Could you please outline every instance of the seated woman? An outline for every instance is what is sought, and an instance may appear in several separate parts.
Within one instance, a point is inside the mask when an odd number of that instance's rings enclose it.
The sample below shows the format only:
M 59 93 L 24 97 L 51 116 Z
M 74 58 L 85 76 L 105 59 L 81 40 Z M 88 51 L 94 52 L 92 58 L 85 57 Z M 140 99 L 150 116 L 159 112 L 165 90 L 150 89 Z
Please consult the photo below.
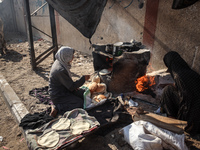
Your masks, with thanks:
M 166 113 L 170 116 L 178 119 L 187 121 L 187 125 L 185 129 L 185 131 L 192 134 L 199 133 L 200 133 L 200 118 L 199 120 L 200 112 L 200 75 L 191 69 L 188 65 L 184 60 L 177 52 L 172 51 L 167 53 L 164 57 L 164 62 L 168 69 L 171 75 L 175 82 L 175 86 L 170 85 L 166 86 L 163 92 L 161 100 L 161 106 Z
M 56 59 L 52 66 L 50 73 L 49 82 L 49 93 L 54 105 L 52 105 L 52 110 L 50 115 L 54 117 L 56 116 L 57 112 L 62 115 L 63 114 L 67 111 L 69 111 L 75 108 L 83 108 L 83 102 L 84 104 L 83 96 L 84 90 L 78 88 L 80 87 L 84 84 L 86 80 L 89 80 L 90 76 L 91 75 L 85 75 L 83 76 L 78 80 L 74 82 L 72 79 L 70 69 L 71 65 L 70 64 L 72 61 L 74 57 L 74 49 L 73 49 L 69 47 L 64 47 L 63 45 L 58 51 L 55 56 Z

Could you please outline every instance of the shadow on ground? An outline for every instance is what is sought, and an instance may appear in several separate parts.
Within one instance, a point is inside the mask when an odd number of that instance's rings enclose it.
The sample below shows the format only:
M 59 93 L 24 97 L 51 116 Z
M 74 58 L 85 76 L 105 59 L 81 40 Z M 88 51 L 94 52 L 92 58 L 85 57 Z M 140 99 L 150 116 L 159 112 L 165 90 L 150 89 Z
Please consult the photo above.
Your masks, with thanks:
M 5 61 L 9 62 L 7 61 L 19 62 L 24 58 L 22 57 L 26 57 L 26 55 L 21 54 L 17 52 L 12 49 L 8 49 L 10 50 L 7 50 L 5 55 L 1 56 L 0 57 L 1 59 L 2 57 Z

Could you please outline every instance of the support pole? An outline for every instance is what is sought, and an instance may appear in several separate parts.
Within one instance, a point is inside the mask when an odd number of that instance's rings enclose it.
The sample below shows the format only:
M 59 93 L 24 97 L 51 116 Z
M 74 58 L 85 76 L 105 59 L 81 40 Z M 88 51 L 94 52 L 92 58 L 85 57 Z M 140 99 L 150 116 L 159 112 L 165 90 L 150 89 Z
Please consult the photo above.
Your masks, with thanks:
M 16 15 L 14 7 L 14 1 L 12 0 L 10 0 L 10 5 L 13 18 L 14 31 L 16 31 L 14 32 L 18 31 L 18 29 L 16 19 Z
M 27 33 L 29 45 L 29 52 L 31 60 L 32 69 L 35 70 L 36 68 L 35 53 L 34 51 L 33 38 L 32 30 L 31 21 L 30 11 L 29 0 L 24 0 L 25 4 L 26 14 L 25 13 L 26 23 Z
M 53 55 L 55 61 L 55 55 L 58 49 L 57 39 L 56 28 L 55 17 L 54 8 L 50 5 L 49 4 L 49 8 L 50 20 L 51 27 L 52 39 L 53 46 L 55 49 L 54 53 L 53 51 L 54 57 Z

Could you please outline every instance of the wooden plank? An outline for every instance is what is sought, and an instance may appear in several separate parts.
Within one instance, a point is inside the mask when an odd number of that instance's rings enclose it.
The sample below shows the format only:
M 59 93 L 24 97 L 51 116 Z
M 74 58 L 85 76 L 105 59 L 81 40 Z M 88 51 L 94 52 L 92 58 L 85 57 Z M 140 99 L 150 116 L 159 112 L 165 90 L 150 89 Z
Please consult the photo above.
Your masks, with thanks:
M 141 114 L 135 113 L 137 114 L 133 115 L 133 120 L 136 121 L 143 120 L 151 123 L 161 128 L 171 131 L 175 133 L 182 134 L 184 131 L 185 126 L 186 128 L 187 122 L 188 121 L 184 121 L 171 118 L 167 117 L 166 117 L 152 113 L 149 112 L 145 114 Z

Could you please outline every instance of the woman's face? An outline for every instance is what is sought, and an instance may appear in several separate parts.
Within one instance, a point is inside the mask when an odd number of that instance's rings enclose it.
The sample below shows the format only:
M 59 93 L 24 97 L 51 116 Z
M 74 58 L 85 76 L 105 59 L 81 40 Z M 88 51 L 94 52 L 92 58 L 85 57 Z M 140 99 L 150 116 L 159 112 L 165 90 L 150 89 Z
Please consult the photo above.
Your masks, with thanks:
M 68 62 L 70 63 L 68 64 L 71 64 L 74 58 L 74 54 L 72 57 L 72 60 Z

